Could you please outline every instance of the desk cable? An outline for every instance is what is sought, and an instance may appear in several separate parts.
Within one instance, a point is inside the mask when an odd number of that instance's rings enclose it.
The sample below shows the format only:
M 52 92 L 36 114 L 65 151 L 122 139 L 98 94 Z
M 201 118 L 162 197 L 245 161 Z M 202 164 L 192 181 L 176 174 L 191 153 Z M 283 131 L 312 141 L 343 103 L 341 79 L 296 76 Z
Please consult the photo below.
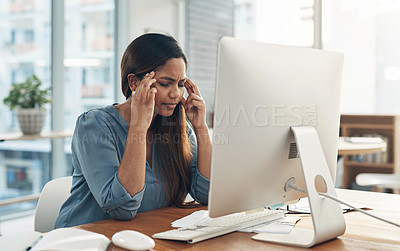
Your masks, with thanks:
M 400 224 L 387 220 L 372 214 L 367 212 L 364 210 L 354 206 L 337 198 L 326 193 L 318 192 L 319 195 L 330 199 L 348 206 L 354 209 L 355 210 L 374 218 L 393 225 L 400 227 Z M 306 194 L 308 193 L 304 190 L 296 186 L 293 182 L 290 182 L 286 185 L 289 187 L 293 189 L 301 192 Z

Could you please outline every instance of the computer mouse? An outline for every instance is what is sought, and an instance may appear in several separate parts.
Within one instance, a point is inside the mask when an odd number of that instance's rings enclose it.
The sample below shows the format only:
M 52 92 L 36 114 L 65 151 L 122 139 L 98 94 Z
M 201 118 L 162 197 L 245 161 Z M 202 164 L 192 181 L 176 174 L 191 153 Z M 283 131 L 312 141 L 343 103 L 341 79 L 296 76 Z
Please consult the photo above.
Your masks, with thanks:
M 114 245 L 130 250 L 136 251 L 137 250 L 149 250 L 153 248 L 154 248 L 155 244 L 154 240 L 150 237 L 142 233 L 136 231 L 130 230 L 124 230 L 114 234 L 112 237 L 112 241 Z

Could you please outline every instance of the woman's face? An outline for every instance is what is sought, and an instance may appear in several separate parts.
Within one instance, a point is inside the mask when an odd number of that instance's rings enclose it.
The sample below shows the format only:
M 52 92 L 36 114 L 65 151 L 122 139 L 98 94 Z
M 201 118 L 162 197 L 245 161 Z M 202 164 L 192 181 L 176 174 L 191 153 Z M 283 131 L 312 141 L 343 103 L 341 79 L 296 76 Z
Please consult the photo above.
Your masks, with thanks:
M 184 83 L 186 80 L 186 66 L 184 60 L 181 58 L 173 58 L 168 60 L 164 66 L 159 69 L 155 71 L 155 76 L 156 82 L 153 86 L 158 90 L 155 96 L 155 108 L 154 113 L 163 116 L 168 117 L 172 115 L 177 104 L 182 100 L 184 93 Z

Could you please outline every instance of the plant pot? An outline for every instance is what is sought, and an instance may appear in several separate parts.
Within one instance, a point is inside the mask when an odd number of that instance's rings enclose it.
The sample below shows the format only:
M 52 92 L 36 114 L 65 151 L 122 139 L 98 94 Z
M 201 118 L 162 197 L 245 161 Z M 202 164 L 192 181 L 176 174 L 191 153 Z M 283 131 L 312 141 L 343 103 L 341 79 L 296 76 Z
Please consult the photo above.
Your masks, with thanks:
M 25 134 L 31 135 L 32 134 L 40 134 L 44 124 L 46 116 L 46 111 L 45 109 L 33 108 L 21 108 L 16 111 L 21 131 Z

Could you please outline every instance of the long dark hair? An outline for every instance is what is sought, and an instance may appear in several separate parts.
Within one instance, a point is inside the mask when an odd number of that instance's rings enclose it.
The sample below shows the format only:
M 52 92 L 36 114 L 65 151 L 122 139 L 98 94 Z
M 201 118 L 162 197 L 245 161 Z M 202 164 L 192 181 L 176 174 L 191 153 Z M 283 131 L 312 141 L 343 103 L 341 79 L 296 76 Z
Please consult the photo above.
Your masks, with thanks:
M 170 117 L 164 117 L 157 115 L 149 129 L 150 134 L 160 157 L 160 171 L 163 178 L 163 184 L 168 202 L 177 206 L 181 206 L 190 188 L 191 176 L 190 164 L 192 156 L 191 153 L 191 148 L 187 133 L 186 117 L 183 105 L 179 103 Z M 121 61 L 122 91 L 127 100 L 131 96 L 132 92 L 129 86 L 128 79 L 129 74 L 134 74 L 139 82 L 145 74 L 160 68 L 165 65 L 168 60 L 174 58 L 179 58 L 183 59 L 187 68 L 187 59 L 179 45 L 173 37 L 161 34 L 153 33 L 149 33 L 141 36 L 132 41 L 125 51 Z

